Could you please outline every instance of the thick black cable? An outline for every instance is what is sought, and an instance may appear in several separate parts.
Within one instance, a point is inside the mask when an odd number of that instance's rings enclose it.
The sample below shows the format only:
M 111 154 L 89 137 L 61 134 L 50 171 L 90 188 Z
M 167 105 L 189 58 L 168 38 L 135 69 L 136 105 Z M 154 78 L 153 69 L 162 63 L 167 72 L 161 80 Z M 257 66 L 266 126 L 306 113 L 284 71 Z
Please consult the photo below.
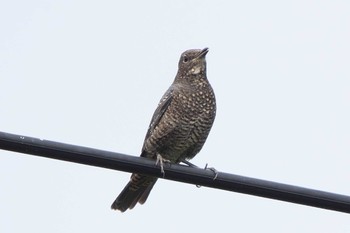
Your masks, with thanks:
M 296 186 L 247 177 L 227 173 L 219 172 L 215 180 L 213 171 L 206 169 L 192 168 L 187 166 L 165 163 L 165 177 L 160 171 L 159 166 L 156 166 L 154 160 L 112 152 L 67 144 L 24 136 L 0 132 L 0 149 L 28 154 L 72 162 L 123 171 L 141 173 L 167 179 L 220 189 L 242 193 L 305 205 L 331 210 L 347 213 L 350 213 L 350 196 L 343 195 L 300 187 Z

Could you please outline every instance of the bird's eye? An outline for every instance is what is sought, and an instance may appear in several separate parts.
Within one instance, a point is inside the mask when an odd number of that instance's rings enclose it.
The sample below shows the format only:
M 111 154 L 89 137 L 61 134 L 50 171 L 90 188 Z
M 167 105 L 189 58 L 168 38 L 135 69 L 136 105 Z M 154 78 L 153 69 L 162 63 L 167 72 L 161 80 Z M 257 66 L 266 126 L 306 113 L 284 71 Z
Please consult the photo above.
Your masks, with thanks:
M 183 62 L 186 63 L 190 60 L 189 59 L 186 55 L 183 57 Z

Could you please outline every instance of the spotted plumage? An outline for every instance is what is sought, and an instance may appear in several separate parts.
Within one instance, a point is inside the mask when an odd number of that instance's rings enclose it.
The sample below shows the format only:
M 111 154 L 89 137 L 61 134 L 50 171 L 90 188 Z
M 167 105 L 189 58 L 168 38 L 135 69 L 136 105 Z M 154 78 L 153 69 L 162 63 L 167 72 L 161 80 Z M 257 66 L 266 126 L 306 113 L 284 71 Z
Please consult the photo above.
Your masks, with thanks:
M 157 156 L 174 163 L 180 163 L 181 161 L 191 159 L 200 151 L 206 140 L 215 118 L 216 108 L 215 96 L 213 90 L 206 77 L 206 62 L 205 57 L 209 49 L 206 48 L 202 50 L 194 49 L 185 51 L 180 58 L 178 66 L 178 72 L 174 81 L 162 98 L 153 116 L 142 147 L 141 157 L 145 157 L 157 160 Z M 119 210 L 123 212 L 134 207 L 138 202 L 142 204 L 145 202 L 150 192 L 158 178 L 137 174 L 132 174 L 130 181 L 119 195 L 110 208 Z

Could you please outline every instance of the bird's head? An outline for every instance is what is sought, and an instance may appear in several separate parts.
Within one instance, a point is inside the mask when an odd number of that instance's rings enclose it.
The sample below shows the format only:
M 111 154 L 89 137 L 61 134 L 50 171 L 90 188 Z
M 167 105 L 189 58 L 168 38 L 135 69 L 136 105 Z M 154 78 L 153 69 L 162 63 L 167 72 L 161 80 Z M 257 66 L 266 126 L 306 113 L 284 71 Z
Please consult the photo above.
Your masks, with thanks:
M 194 75 L 202 74 L 206 72 L 206 61 L 205 57 L 209 50 L 208 48 L 205 48 L 201 50 L 199 49 L 193 49 L 183 52 L 180 58 L 178 66 L 178 74 L 182 77 Z

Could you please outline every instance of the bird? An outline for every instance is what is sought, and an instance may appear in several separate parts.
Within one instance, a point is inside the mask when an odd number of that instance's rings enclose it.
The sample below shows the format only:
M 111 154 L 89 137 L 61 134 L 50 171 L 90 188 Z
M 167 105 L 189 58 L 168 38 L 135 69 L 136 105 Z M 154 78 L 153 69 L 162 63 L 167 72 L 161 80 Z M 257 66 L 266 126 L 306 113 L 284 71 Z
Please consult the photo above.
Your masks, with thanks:
M 156 160 L 156 164 L 160 163 L 161 170 L 164 175 L 163 162 L 175 163 L 186 162 L 194 157 L 202 148 L 208 136 L 214 122 L 216 114 L 216 101 L 214 92 L 207 78 L 206 71 L 206 56 L 209 50 L 207 47 L 203 49 L 193 49 L 187 50 L 181 54 L 178 64 L 178 70 L 174 80 L 171 85 L 162 97 L 153 115 L 147 132 L 144 141 L 140 156 Z M 144 204 L 150 193 L 158 178 L 141 174 L 135 173 L 131 175 L 130 180 L 112 204 L 110 208 L 124 212 L 129 209 L 133 209 L 137 203 Z

